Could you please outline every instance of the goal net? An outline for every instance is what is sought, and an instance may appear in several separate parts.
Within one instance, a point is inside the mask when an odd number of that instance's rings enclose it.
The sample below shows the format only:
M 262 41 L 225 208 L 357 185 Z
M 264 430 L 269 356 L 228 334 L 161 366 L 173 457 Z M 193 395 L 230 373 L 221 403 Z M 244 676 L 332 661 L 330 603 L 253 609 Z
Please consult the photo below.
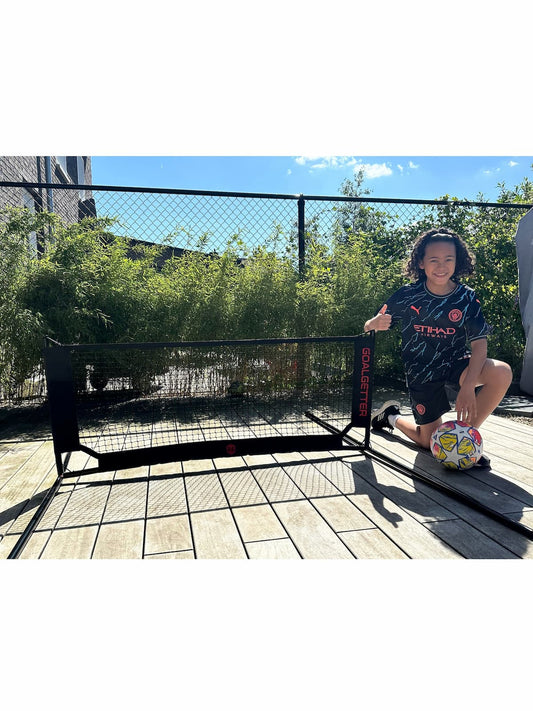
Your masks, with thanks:
M 368 446 L 370 422 L 373 348 L 373 335 L 363 334 L 354 337 L 306 338 L 127 344 L 62 345 L 47 338 L 44 352 L 51 422 L 57 464 L 60 475 L 66 475 L 69 456 L 74 451 L 86 452 L 96 460 L 96 466 L 84 471 L 103 471 L 171 461 L 271 452 L 306 451 Z M 352 427 L 361 432 L 361 443 L 351 437 L 349 446 L 345 439 Z

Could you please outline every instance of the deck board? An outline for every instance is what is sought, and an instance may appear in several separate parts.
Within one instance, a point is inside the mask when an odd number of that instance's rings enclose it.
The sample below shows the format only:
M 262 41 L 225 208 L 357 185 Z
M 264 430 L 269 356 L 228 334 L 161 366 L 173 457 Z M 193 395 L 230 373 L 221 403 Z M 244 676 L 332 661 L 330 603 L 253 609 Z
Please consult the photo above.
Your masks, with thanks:
M 28 559 L 99 558 L 158 559 L 347 559 L 533 559 L 533 541 L 476 510 L 421 482 L 350 449 L 332 452 L 289 452 L 168 463 L 86 475 L 83 471 L 95 463 L 83 453 L 74 453 L 68 465 L 77 475 L 65 479 L 19 556 Z M 372 447 L 437 480 L 457 482 L 457 487 L 514 519 L 533 528 L 533 428 L 492 414 L 483 429 L 485 449 L 492 462 L 492 470 L 473 470 L 451 476 L 426 453 L 412 447 L 402 438 L 373 432 Z M 53 447 L 49 438 L 32 439 L 29 430 L 17 442 L 14 431 L 0 442 L 0 558 L 7 558 L 56 479 Z
M 132 521 L 122 521 L 104 524 L 99 527 L 92 558 L 97 559 L 137 559 L 142 558 L 144 529 L 145 524 L 144 520 L 134 520 Z
M 246 549 L 250 559 L 302 559 L 293 542 L 288 538 L 282 539 L 273 539 L 262 541 L 258 541 L 246 543 Z
M 289 534 L 296 547 L 304 558 L 319 559 L 349 559 L 354 557 L 342 541 L 314 507 L 309 500 L 274 503 L 273 507 Z
M 380 559 L 384 560 L 403 559 L 409 558 L 387 535 L 377 528 L 363 530 L 339 532 L 339 536 L 357 559 Z
M 230 510 L 226 508 L 195 513 L 191 513 L 191 522 L 194 539 L 196 557 L 200 559 L 223 559 L 246 558 L 246 551 L 239 535 L 238 530 Z
M 189 519 L 185 513 L 176 515 L 153 518 L 148 518 L 146 521 L 145 555 L 168 554 L 182 552 L 193 552 L 193 547 Z
M 53 530 L 40 557 L 42 559 L 63 559 L 68 558 L 83 559 L 87 559 L 91 557 L 98 531 L 98 526 L 92 525 L 88 526 L 78 526 L 71 528 L 65 528 Z
M 269 504 L 261 504 L 260 505 L 245 507 L 238 507 L 233 509 L 233 513 L 242 538 L 245 543 L 249 543 L 286 538 L 287 533 L 275 511 Z

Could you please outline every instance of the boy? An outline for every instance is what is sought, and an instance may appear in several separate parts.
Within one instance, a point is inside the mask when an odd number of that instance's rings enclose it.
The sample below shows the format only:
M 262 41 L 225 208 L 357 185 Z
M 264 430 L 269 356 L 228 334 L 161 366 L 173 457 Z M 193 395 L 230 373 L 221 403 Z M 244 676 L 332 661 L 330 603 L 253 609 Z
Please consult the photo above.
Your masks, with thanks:
M 402 354 L 413 414 L 415 422 L 400 415 L 399 402 L 387 401 L 371 420 L 373 429 L 396 428 L 421 447 L 429 449 L 431 435 L 442 422 L 442 415 L 451 408 L 445 389 L 446 384 L 458 390 L 456 401 L 457 418 L 477 428 L 485 421 L 504 396 L 512 380 L 512 372 L 508 364 L 487 357 L 487 334 L 491 331 L 483 316 L 480 303 L 472 289 L 460 283 L 459 278 L 473 273 L 475 260 L 462 239 L 448 228 L 429 230 L 416 240 L 404 273 L 417 282 L 402 287 L 392 295 L 376 316 L 365 322 L 364 331 L 388 330 L 395 323 L 402 322 Z M 477 466 L 490 467 L 490 461 L 483 456 Z M 476 396 L 477 386 L 482 387 Z

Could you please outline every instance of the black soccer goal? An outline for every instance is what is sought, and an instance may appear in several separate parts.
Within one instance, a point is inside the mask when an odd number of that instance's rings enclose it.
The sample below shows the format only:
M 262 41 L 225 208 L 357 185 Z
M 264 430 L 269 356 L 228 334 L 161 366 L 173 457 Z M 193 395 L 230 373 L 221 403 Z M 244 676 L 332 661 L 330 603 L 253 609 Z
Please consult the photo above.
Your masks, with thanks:
M 369 447 L 374 340 L 372 333 L 346 337 L 301 338 L 158 343 L 98 344 L 61 344 L 46 338 L 44 352 L 51 424 L 58 475 L 63 477 L 181 460 L 279 452 L 363 449 Z M 79 450 L 94 458 L 95 466 L 74 472 L 68 469 L 70 455 Z M 361 432 L 361 442 L 347 434 L 354 428 Z

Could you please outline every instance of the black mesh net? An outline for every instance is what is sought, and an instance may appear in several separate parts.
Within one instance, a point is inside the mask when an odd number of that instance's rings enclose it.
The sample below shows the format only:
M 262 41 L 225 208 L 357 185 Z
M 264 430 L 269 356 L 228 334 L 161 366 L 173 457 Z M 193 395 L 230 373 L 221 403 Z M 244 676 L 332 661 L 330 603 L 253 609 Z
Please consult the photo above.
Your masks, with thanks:
M 146 345 L 129 347 L 77 348 L 72 353 L 76 406 L 81 444 L 99 453 L 204 441 L 324 433 L 324 428 L 308 417 L 308 412 L 341 430 L 350 425 L 353 399 L 354 340 L 316 341 L 302 339 L 298 341 L 275 342 L 255 341 L 223 344 L 211 343 Z

